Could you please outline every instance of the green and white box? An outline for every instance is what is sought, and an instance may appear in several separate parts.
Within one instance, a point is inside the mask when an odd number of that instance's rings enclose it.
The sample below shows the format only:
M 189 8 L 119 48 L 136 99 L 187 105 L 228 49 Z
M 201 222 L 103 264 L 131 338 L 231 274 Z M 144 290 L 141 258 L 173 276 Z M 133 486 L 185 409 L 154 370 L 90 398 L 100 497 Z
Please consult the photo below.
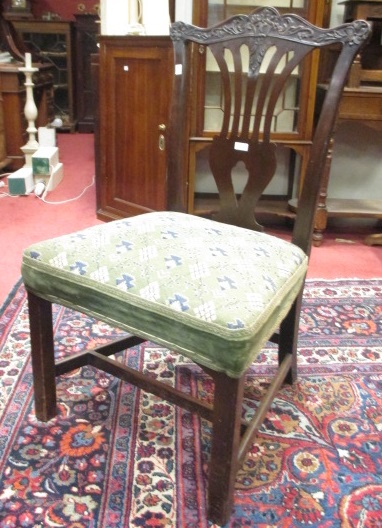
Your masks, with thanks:
M 7 178 L 9 193 L 12 195 L 23 195 L 28 194 L 33 191 L 34 187 L 34 181 L 32 171 L 32 169 L 28 167 L 24 167 L 11 174 Z
M 32 156 L 32 164 L 33 172 L 34 176 L 46 175 L 50 175 L 54 167 L 58 164 L 59 160 L 58 147 L 40 147 Z

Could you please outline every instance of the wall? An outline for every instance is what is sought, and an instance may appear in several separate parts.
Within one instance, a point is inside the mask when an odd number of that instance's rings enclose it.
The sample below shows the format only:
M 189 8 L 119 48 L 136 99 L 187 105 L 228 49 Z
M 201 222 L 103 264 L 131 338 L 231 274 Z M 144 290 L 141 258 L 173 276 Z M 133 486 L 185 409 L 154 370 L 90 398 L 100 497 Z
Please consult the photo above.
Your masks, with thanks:
M 189 0 L 176 0 L 175 17 L 176 20 L 180 20 L 185 22 L 192 23 L 192 2 Z

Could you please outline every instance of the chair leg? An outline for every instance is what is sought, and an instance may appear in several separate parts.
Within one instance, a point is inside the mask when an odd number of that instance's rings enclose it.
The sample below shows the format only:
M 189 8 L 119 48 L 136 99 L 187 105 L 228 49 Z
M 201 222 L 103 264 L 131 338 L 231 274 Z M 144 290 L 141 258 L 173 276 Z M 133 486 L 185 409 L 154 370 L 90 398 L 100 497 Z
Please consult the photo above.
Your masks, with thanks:
M 35 410 L 38 420 L 47 421 L 52 418 L 57 414 L 56 407 L 56 393 L 55 374 L 54 351 L 53 329 L 52 318 L 52 304 L 48 301 L 44 300 L 28 291 L 29 322 L 30 326 L 32 367 L 33 372 L 35 403 Z
M 301 291 L 292 306 L 287 315 L 282 322 L 280 326 L 278 352 L 278 361 L 280 366 L 287 354 L 292 354 L 292 364 L 291 369 L 285 380 L 286 383 L 293 384 L 297 378 L 297 344 L 299 328 L 299 319 L 300 315 L 303 291 Z
M 244 376 L 239 379 L 234 379 L 220 373 L 214 373 L 214 379 L 215 385 L 213 426 L 212 431 L 212 445 L 209 469 L 208 492 L 208 519 L 220 525 L 224 525 L 229 519 L 232 510 L 235 481 L 238 468 L 238 451 L 240 442 L 241 420 L 244 380 Z

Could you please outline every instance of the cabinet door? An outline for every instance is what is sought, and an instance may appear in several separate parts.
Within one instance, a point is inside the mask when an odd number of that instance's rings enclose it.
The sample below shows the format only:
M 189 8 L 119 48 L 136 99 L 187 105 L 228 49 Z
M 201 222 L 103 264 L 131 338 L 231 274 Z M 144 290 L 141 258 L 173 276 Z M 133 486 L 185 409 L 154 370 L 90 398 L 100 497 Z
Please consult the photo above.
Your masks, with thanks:
M 166 208 L 166 131 L 172 87 L 173 51 L 169 37 L 100 37 L 100 172 L 98 180 L 99 188 L 99 216 L 103 218 L 114 218 L 133 215 L 153 210 L 162 210 Z

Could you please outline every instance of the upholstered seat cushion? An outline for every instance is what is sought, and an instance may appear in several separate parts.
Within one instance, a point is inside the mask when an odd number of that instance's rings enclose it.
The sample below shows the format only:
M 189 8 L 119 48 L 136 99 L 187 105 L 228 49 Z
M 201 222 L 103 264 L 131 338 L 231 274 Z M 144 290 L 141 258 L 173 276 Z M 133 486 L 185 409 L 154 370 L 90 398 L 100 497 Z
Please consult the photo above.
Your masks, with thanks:
M 32 245 L 23 254 L 22 277 L 27 288 L 40 297 L 92 315 L 115 326 L 168 347 L 212 369 L 222 371 L 232 377 L 239 377 L 254 359 L 268 337 L 278 326 L 303 284 L 307 266 L 307 257 L 299 248 L 288 242 L 272 236 L 180 213 L 168 212 L 154 212 L 93 227 L 85 230 Z

